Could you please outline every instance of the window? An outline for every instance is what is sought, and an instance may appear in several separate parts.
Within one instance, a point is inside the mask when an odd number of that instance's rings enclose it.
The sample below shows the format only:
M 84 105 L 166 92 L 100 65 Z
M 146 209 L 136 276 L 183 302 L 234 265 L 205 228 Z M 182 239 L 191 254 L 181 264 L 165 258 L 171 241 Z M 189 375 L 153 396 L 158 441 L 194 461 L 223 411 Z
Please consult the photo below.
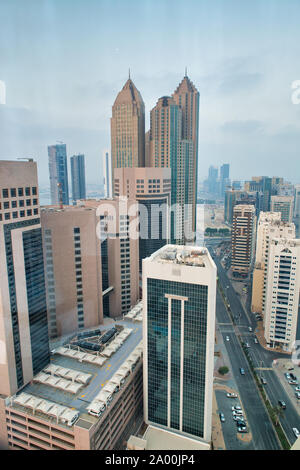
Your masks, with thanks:
M 24 195 L 24 193 L 23 188 L 18 188 L 18 196 L 20 197 Z
M 9 196 L 8 189 L 3 189 L 2 192 L 2 197 L 4 198 L 8 198 Z
M 11 187 L 10 192 L 11 197 L 16 197 L 16 189 L 14 188 L 12 188 Z

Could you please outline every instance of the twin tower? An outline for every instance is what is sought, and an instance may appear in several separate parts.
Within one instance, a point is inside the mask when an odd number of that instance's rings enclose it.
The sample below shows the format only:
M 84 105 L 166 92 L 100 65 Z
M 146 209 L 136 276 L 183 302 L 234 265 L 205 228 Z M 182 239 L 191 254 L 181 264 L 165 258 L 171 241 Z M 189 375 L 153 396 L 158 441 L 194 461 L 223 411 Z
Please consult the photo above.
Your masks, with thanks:
M 199 100 L 199 92 L 186 74 L 172 96 L 164 96 L 159 99 L 156 105 L 150 112 L 150 130 L 145 133 L 145 106 L 141 95 L 131 79 L 129 78 L 117 96 L 112 108 L 111 129 L 111 147 L 112 169 L 133 167 L 152 168 L 171 168 L 171 206 L 176 207 L 174 211 L 174 221 L 171 225 L 170 239 L 172 243 L 183 244 L 194 240 L 186 240 L 185 235 L 187 226 L 189 226 L 189 233 L 196 233 L 196 213 L 197 191 L 198 157 Z

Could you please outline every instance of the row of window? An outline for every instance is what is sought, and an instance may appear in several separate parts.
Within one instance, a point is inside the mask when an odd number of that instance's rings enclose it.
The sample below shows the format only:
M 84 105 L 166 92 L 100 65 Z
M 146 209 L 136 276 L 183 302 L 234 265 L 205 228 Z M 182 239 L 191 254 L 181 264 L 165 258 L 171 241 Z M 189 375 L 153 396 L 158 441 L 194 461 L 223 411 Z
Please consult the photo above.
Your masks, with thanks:
M 38 207 L 34 209 L 25 210 L 10 212 L 8 213 L 4 213 L 4 219 L 2 214 L 0 214 L 0 221 L 4 220 L 8 220 L 20 218 L 24 218 L 26 216 L 31 217 L 29 216 L 38 215 L 39 211 Z
M 11 197 L 23 197 L 25 193 L 25 196 L 37 195 L 37 187 L 24 187 L 26 188 L 21 187 L 19 188 L 13 188 L 7 189 L 9 188 L 2 189 L 2 198 L 5 199 Z

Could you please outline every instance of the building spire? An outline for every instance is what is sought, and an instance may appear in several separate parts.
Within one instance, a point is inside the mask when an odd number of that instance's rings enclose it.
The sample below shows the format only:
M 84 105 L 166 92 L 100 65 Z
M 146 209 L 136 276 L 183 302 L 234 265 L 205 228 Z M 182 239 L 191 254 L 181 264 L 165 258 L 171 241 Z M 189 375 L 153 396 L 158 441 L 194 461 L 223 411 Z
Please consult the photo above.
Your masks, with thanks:
M 185 67 L 185 77 L 187 77 L 187 67 Z
M 130 67 L 129 69 L 129 80 L 130 78 Z

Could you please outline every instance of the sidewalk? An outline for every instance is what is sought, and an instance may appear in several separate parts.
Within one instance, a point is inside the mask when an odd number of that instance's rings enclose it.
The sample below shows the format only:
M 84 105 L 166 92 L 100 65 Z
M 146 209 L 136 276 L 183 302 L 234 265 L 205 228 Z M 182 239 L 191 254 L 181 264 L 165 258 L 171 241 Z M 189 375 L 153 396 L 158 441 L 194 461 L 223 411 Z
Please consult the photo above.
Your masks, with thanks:
M 213 392 L 213 396 L 212 417 L 212 437 L 211 437 L 214 449 L 215 450 L 226 450 L 225 445 L 225 443 L 223 435 L 221 423 L 220 421 L 218 411 L 217 413 L 218 407 L 215 392 L 214 390 Z

